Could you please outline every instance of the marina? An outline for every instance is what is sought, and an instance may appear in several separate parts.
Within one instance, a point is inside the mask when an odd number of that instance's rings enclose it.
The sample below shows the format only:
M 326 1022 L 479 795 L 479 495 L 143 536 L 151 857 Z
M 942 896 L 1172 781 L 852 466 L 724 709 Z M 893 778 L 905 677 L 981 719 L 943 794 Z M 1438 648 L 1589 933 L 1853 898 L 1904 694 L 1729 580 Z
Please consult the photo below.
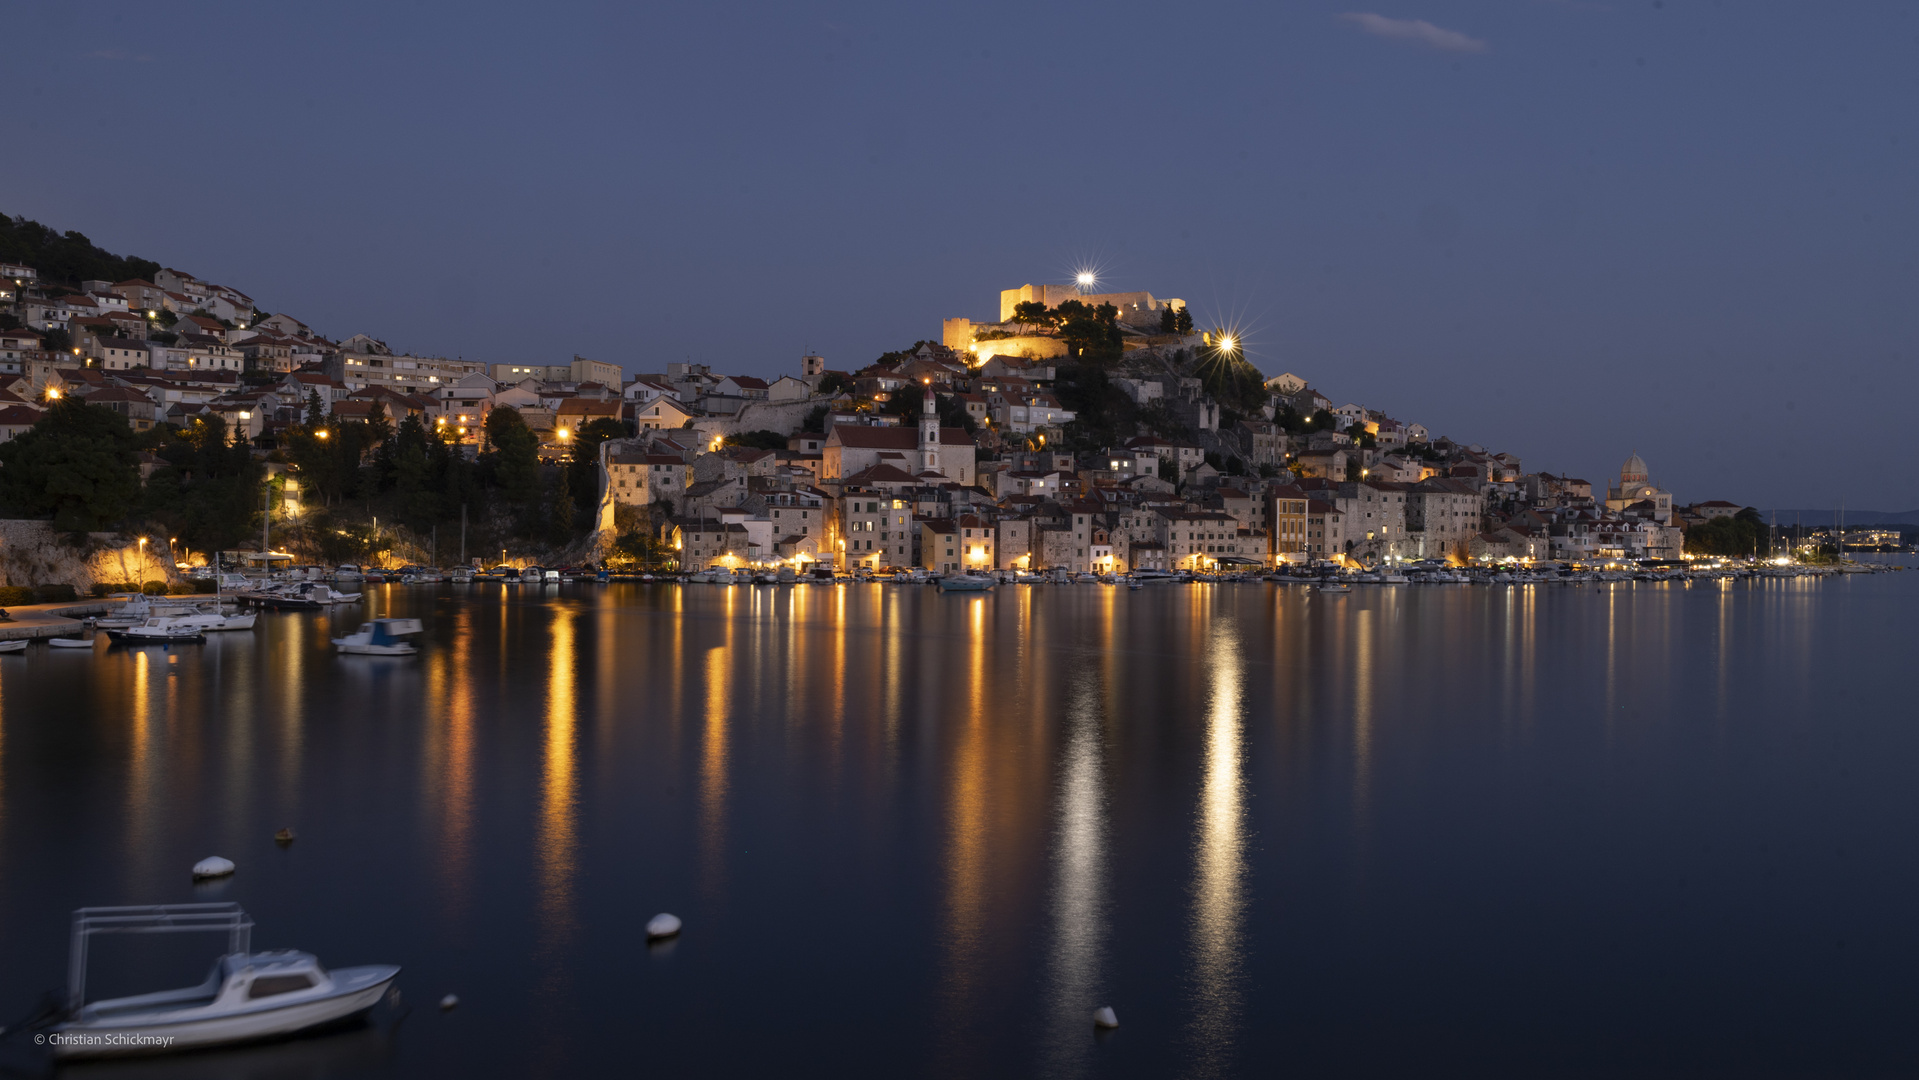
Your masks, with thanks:
M 948 594 L 886 582 L 712 586 L 686 583 L 370 584 L 357 604 L 259 612 L 254 628 L 179 648 L 40 649 L 0 659 L 0 865 L 45 867 L 35 886 L 0 878 L 0 1016 L 19 1017 L 64 980 L 69 913 L 98 904 L 239 904 L 270 934 L 231 952 L 290 949 L 335 966 L 397 965 L 407 999 L 458 1003 L 395 1023 L 382 1003 L 361 1028 L 229 1052 L 251 1067 L 297 1071 L 348 1055 L 358 1076 L 411 1076 L 427 1070 L 584 1073 L 624 1067 L 632 1051 L 593 1033 L 633 1030 L 663 1071 L 774 1072 L 793 1055 L 831 1055 L 855 1021 L 875 1054 L 909 1073 L 956 1061 L 961 1072 L 1173 1074 L 1202 1049 L 1242 1068 L 1280 1055 L 1305 1072 L 1403 1073 L 1455 1062 L 1594 1064 L 1614 1071 L 1708 1056 L 1846 1072 L 1901 1071 L 1912 1051 L 1845 1020 L 1897 997 L 1919 944 L 1898 913 L 1919 897 L 1888 823 L 1918 810 L 1901 778 L 1919 754 L 1896 703 L 1916 579 L 1907 574 L 1749 575 L 1568 584 L 1354 582 L 1322 599 L 1316 580 L 1015 584 Z M 206 983 L 207 955 L 114 943 L 94 953 L 87 994 L 117 1000 Z M 334 641 L 382 619 L 419 620 L 412 656 L 339 656 Z M 1794 912 L 1816 897 L 1873 950 L 1844 949 Z M 1696 1017 L 1685 1038 L 1611 1036 L 1675 1009 Z M 1431 1023 L 1452 1032 L 1444 1046 L 1398 1044 L 1388 1033 Z M 1098 1007 L 1125 1022 L 1100 1041 L 1087 1035 Z M 651 912 L 685 921 L 671 937 L 648 934 Z M 187 873 L 211 852 L 229 861 L 218 877 Z

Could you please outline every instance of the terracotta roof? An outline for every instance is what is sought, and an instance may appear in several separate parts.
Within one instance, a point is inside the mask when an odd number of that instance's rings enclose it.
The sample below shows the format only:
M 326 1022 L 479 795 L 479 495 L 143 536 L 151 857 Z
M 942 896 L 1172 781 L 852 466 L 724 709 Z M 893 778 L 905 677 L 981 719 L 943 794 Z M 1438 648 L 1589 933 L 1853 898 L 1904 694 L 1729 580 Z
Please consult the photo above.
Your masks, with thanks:
M 877 464 L 843 479 L 843 484 L 852 485 L 875 483 L 913 484 L 914 478 L 902 470 L 890 465 Z
M 881 427 L 870 426 L 836 425 L 828 439 L 838 438 L 842 446 L 870 449 L 914 450 L 920 445 L 918 429 L 901 426 Z M 959 428 L 941 428 L 941 445 L 974 446 L 974 440 Z

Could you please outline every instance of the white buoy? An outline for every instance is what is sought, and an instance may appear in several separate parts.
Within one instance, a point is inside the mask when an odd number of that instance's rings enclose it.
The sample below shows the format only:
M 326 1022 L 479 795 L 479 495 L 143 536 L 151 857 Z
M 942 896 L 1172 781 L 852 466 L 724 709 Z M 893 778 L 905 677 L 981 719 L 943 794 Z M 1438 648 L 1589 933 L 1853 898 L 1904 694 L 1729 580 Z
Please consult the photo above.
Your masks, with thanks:
M 443 1010 L 450 1010 L 458 1006 L 459 1000 L 457 996 L 452 994 L 447 994 L 439 1001 L 439 1007 Z
M 235 872 L 235 865 L 231 860 L 221 857 L 213 856 L 202 860 L 193 866 L 192 873 L 195 878 L 210 878 L 227 876 Z
M 1115 1012 L 1111 1006 L 1102 1006 L 1093 1012 L 1093 1020 L 1096 1026 L 1102 1028 L 1115 1028 L 1119 1027 Z
M 647 923 L 646 930 L 649 939 L 672 937 L 680 933 L 682 926 L 681 920 L 676 916 L 669 913 L 662 913 L 655 916 Z

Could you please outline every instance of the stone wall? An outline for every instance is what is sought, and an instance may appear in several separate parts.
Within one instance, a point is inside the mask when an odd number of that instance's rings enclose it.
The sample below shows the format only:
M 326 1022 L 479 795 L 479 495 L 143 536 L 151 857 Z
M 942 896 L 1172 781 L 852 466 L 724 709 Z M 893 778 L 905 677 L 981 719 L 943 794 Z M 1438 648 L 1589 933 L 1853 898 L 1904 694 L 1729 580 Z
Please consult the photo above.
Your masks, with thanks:
M 136 539 L 109 533 L 89 533 L 79 540 L 70 534 L 55 533 L 49 522 L 36 520 L 0 520 L 0 584 L 18 586 L 70 584 L 83 596 L 97 583 L 121 584 L 127 582 L 168 581 L 177 577 L 169 561 L 164 540 L 143 549 Z

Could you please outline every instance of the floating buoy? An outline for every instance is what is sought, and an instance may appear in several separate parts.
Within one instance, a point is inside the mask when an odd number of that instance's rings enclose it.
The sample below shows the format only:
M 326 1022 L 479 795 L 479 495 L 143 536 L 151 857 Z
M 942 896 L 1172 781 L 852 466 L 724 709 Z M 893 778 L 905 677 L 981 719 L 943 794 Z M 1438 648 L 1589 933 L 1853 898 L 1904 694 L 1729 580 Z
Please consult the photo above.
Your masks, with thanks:
M 1115 1012 L 1111 1006 L 1102 1006 L 1094 1011 L 1093 1016 L 1095 1026 L 1101 1028 L 1115 1028 L 1119 1027 Z
M 682 926 L 682 922 L 677 916 L 667 913 L 662 913 L 653 917 L 646 925 L 646 932 L 649 939 L 672 937 L 680 933 Z
M 222 877 L 234 873 L 235 865 L 231 860 L 213 855 L 193 865 L 192 872 L 195 878 L 205 878 Z
M 283 828 L 274 834 L 274 838 L 277 843 L 283 846 L 289 844 L 296 838 L 291 828 Z
M 456 995 L 448 994 L 439 1001 L 439 1007 L 443 1010 L 450 1010 L 458 1006 L 459 1000 Z

